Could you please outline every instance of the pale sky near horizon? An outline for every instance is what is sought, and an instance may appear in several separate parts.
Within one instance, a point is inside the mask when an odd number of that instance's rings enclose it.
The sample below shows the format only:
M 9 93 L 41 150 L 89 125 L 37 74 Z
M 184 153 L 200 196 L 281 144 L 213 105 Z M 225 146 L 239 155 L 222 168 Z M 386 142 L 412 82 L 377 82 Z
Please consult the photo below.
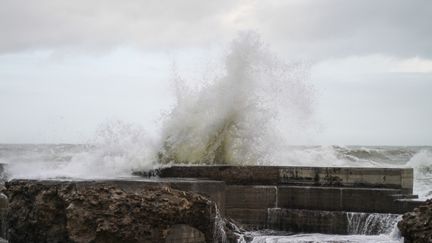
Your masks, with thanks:
M 171 82 L 173 60 L 185 76 L 197 74 L 203 63 L 215 61 L 239 31 L 252 30 L 260 34 L 263 41 L 282 59 L 290 61 L 302 60 L 310 64 L 310 83 L 314 86 L 316 131 L 308 142 L 312 144 L 399 145 L 432 145 L 432 0 L 374 0 L 352 1 L 342 0 L 234 1 L 230 0 L 214 1 L 191 0 L 177 1 L 150 0 L 61 1 L 0 0 L 0 143 L 82 143 L 89 139 L 100 124 L 108 120 L 117 119 L 139 124 L 150 130 L 158 123 L 162 112 L 168 110 L 174 100 Z

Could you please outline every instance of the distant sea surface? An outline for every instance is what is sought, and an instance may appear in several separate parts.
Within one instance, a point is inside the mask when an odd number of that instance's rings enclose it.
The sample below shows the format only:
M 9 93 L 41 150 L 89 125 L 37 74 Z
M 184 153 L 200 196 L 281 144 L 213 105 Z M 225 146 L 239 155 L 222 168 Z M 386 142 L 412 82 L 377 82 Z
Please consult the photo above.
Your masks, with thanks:
M 136 150 L 130 151 L 126 148 L 120 148 L 106 146 L 102 149 L 96 146 L 83 144 L 0 144 L 0 163 L 6 164 L 5 169 L 8 178 L 30 178 L 34 179 L 55 178 L 109 178 L 129 175 L 133 169 L 150 169 L 159 165 L 154 161 L 149 162 L 144 150 Z M 291 146 L 286 148 L 283 165 L 320 166 L 365 167 L 409 167 L 414 168 L 415 180 L 414 192 L 422 198 L 432 197 L 432 146 Z

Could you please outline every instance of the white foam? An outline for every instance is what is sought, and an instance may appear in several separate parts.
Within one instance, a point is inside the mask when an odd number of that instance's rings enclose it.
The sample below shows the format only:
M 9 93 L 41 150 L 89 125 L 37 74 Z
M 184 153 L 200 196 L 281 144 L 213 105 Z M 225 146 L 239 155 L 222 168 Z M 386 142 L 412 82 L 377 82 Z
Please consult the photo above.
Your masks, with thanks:
M 423 149 L 414 155 L 406 164 L 406 166 L 414 168 L 414 193 L 419 195 L 419 198 L 422 199 L 432 198 L 432 151 L 429 149 Z
M 163 139 L 164 147 L 162 153 L 164 161 L 173 161 L 185 163 L 207 163 L 264 164 L 274 161 L 279 161 L 276 156 L 287 140 L 296 139 L 304 135 L 312 112 L 312 91 L 305 81 L 307 77 L 307 66 L 301 63 L 286 64 L 273 55 L 262 42 L 257 34 L 252 32 L 242 33 L 232 42 L 224 62 L 224 69 L 214 80 L 210 80 L 199 89 L 193 90 L 185 88 L 184 81 L 180 78 L 176 78 L 182 87 L 178 89 L 176 106 L 169 115 L 163 126 Z
M 141 127 L 133 124 L 117 121 L 111 121 L 101 125 L 87 149 L 83 149 L 71 154 L 69 160 L 57 160 L 52 158 L 41 160 L 43 158 L 47 158 L 46 154 L 50 154 L 50 150 L 39 149 L 38 154 L 32 153 L 28 154 L 26 158 L 20 157 L 14 158 L 13 162 L 6 164 L 6 172 L 9 179 L 20 178 L 35 179 L 58 178 L 78 178 L 82 179 L 103 178 L 111 178 L 129 176 L 133 170 L 148 170 L 157 167 L 156 156 L 157 146 L 144 131 Z
M 285 236 L 260 236 L 254 237 L 251 243 L 316 243 L 353 243 L 362 243 L 366 242 L 371 243 L 402 243 L 404 239 L 394 239 L 386 235 L 371 236 L 365 235 L 338 235 L 316 234 L 295 234 L 297 235 Z

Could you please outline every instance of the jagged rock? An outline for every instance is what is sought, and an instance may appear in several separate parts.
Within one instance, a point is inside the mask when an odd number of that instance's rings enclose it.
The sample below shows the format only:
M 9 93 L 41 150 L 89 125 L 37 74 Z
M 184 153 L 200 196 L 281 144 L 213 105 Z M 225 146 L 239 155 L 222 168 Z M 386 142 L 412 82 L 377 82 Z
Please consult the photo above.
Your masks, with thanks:
M 127 192 L 117 187 L 108 184 L 92 182 L 49 182 L 19 180 L 6 183 L 6 193 L 9 198 L 9 212 L 7 218 L 9 242 L 99 242 L 103 243 L 116 242 L 171 242 L 175 236 L 169 234 L 183 228 L 192 229 L 197 242 L 217 242 L 216 211 L 215 203 L 198 194 L 175 190 L 165 186 L 145 186 L 140 192 Z
M 424 205 L 415 208 L 413 212 L 409 212 L 404 214 L 402 220 L 398 223 L 398 227 L 400 231 L 402 236 L 404 237 L 405 243 L 432 243 L 432 199 L 428 199 Z

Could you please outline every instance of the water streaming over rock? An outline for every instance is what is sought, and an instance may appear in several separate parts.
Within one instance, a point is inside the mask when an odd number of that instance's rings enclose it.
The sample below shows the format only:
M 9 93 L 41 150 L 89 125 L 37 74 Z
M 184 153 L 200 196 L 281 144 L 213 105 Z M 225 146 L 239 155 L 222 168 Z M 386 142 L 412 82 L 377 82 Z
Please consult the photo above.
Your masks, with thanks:
M 214 231 L 213 238 L 213 242 L 218 243 L 225 243 L 227 242 L 227 238 L 225 230 L 225 223 L 224 219 L 220 213 L 220 211 L 216 204 L 215 206 L 216 212 L 214 222 L 214 228 L 213 233 Z
M 348 224 L 347 226 L 348 230 L 347 230 L 349 234 L 377 235 L 380 234 L 387 234 L 391 233 L 396 223 L 401 220 L 401 215 L 395 214 L 390 214 L 368 213 L 346 212 L 347 220 Z

